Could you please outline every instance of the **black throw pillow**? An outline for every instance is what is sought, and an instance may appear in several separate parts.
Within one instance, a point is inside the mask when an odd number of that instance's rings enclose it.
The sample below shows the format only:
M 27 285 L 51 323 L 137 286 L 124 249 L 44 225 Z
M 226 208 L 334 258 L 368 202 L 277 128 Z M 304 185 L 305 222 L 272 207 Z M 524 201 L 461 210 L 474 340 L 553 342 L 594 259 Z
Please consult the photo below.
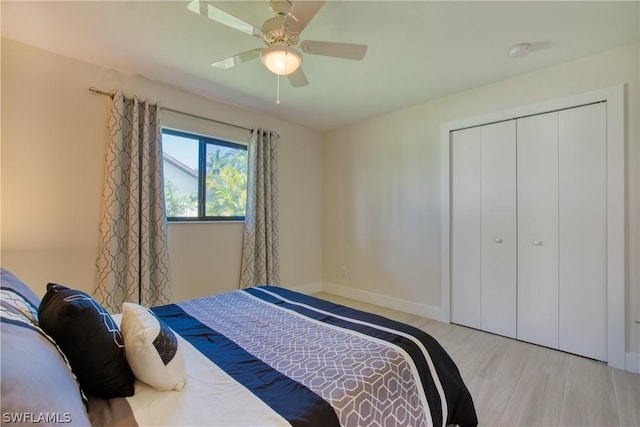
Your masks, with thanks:
M 97 397 L 107 398 L 131 396 L 134 392 L 134 376 L 125 358 L 124 345 L 120 331 L 113 319 L 99 303 L 86 293 L 49 282 L 47 291 L 40 304 L 38 311 L 40 327 L 52 337 L 67 357 L 72 369 L 85 393 Z

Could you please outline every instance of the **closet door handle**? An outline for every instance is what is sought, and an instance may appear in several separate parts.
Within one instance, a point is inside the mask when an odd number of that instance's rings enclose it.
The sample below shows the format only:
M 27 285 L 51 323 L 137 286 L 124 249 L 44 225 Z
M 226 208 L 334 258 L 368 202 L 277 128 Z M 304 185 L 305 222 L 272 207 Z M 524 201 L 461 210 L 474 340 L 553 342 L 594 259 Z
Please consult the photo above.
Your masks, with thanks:
M 501 238 L 495 238 L 494 242 L 495 240 L 495 244 L 496 243 L 500 244 L 503 243 L 503 239 Z
M 535 240 L 531 243 L 534 243 L 532 244 L 536 246 L 540 246 L 542 245 L 542 241 L 538 240 Z

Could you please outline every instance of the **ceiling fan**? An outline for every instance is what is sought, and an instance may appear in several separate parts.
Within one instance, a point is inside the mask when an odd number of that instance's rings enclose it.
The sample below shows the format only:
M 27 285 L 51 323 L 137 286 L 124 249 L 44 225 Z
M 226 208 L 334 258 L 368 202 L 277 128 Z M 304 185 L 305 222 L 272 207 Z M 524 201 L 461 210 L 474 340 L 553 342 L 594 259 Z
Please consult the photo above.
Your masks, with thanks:
M 288 76 L 289 80 L 293 87 L 299 87 L 308 85 L 307 79 L 301 67 L 302 61 L 302 53 L 356 60 L 362 60 L 367 50 L 367 45 L 347 43 L 341 43 L 321 41 L 298 40 L 301 33 L 323 5 L 326 0 L 312 1 L 270 0 L 270 7 L 275 16 L 265 21 L 261 29 L 219 8 L 212 1 L 194 0 L 188 4 L 188 10 L 201 15 L 239 31 L 263 40 L 267 47 L 252 49 L 212 63 L 216 68 L 227 69 L 260 56 L 264 65 L 275 74 Z

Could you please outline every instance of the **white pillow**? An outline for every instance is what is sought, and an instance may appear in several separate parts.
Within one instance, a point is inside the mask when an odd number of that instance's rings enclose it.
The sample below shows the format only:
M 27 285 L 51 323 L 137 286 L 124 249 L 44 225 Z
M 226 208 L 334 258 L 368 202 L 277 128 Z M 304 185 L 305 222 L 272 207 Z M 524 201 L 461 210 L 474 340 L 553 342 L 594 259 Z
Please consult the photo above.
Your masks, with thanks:
M 178 340 L 174 332 L 148 309 L 137 304 L 124 302 L 122 309 L 121 333 L 124 339 L 125 355 L 130 367 L 136 378 L 157 390 L 163 391 L 168 390 L 182 390 L 186 380 L 186 371 L 184 359 L 181 349 L 178 345 Z

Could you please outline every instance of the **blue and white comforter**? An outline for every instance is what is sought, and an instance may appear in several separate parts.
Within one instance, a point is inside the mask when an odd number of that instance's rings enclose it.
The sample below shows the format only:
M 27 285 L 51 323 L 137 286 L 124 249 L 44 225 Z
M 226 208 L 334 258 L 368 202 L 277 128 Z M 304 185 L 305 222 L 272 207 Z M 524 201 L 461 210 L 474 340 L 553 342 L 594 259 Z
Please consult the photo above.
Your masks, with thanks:
M 178 421 L 161 414 L 176 414 L 176 407 L 191 413 L 179 422 L 204 425 L 383 426 L 416 426 L 477 425 L 477 420 L 472 400 L 454 363 L 438 343 L 426 333 L 408 325 L 277 287 L 263 286 L 158 307 L 151 309 L 180 335 L 196 358 L 210 361 L 209 366 L 187 366 L 189 377 L 184 390 L 158 402 L 151 391 L 137 388 L 134 399 L 128 399 L 139 425 L 157 423 L 160 418 L 169 423 Z M 198 389 L 208 396 L 191 399 Z M 198 385 L 201 379 L 207 386 Z

